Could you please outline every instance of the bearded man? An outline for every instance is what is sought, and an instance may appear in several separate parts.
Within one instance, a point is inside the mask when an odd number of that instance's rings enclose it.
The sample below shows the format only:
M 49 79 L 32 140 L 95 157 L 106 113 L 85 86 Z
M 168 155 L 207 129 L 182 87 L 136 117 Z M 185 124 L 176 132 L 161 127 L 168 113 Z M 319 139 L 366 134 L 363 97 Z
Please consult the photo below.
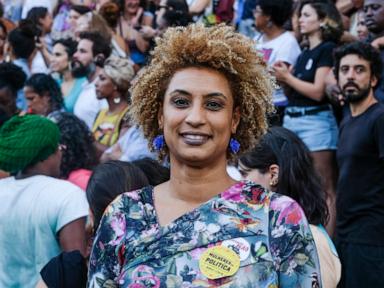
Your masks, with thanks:
M 350 113 L 343 118 L 340 126 L 339 145 L 337 153 L 337 160 L 340 170 L 337 191 L 336 243 L 342 264 L 342 275 L 340 287 L 381 287 L 384 282 L 384 145 L 384 104 L 378 102 L 374 94 L 374 88 L 378 83 L 382 69 L 379 52 L 369 44 L 356 42 L 340 47 L 335 54 L 335 75 L 345 101 L 349 105 Z

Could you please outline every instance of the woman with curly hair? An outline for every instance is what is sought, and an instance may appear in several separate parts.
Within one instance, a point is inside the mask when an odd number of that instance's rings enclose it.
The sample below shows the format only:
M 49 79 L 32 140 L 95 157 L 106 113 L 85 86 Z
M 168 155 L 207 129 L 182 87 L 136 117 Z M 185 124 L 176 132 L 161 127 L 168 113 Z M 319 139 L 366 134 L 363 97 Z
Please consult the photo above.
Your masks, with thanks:
M 60 168 L 60 178 L 65 179 L 80 187 L 85 191 L 94 166 L 98 163 L 92 134 L 85 123 L 74 115 L 67 112 L 60 113 L 57 113 L 48 118 L 58 125 L 60 132 L 60 142 L 63 148 L 62 153 L 62 158 Z
M 157 42 L 150 65 L 145 68 L 133 85 L 131 113 L 149 141 L 158 152 L 161 159 L 169 158 L 170 170 L 170 180 L 161 184 L 125 193 L 115 199 L 105 212 L 95 238 L 90 259 L 89 287 L 115 286 L 128 287 L 208 287 L 224 285 L 228 287 L 318 287 L 320 279 L 318 259 L 308 223 L 299 205 L 291 199 L 268 191 L 257 184 L 247 181 L 236 182 L 226 172 L 227 161 L 237 153 L 249 150 L 267 129 L 265 114 L 272 110 L 271 98 L 272 86 L 264 63 L 254 48 L 254 43 L 228 26 L 220 25 L 207 28 L 200 24 L 185 27 L 169 28 Z
M 58 83 L 54 80 L 52 76 L 42 73 L 38 73 L 33 75 L 25 82 L 24 91 L 25 96 L 27 103 L 28 109 L 28 113 L 32 114 L 36 114 L 44 116 L 47 116 L 63 111 L 64 103 L 62 93 Z
M 335 6 L 331 1 L 315 0 L 306 0 L 299 3 L 299 19 L 300 33 L 307 39 L 309 46 L 299 56 L 291 74 L 290 70 L 284 62 L 278 61 L 273 66 L 276 78 L 285 87 L 289 102 L 284 115 L 283 126 L 296 133 L 307 146 L 311 152 L 315 166 L 322 178 L 327 195 L 327 200 L 330 213 L 330 220 L 327 226 L 327 230 L 332 236 L 335 224 L 335 200 L 336 196 L 335 187 L 336 177 L 335 152 L 337 147 L 338 133 L 337 123 L 330 104 L 325 96 L 325 82 L 326 76 L 333 67 L 333 51 L 343 32 L 341 17 Z

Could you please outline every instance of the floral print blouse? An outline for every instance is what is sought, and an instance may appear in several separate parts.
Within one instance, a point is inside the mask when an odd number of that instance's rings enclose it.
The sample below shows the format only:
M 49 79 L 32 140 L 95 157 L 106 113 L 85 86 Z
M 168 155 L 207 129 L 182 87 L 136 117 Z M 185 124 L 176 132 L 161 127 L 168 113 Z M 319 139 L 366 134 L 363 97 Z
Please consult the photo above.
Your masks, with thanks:
M 309 225 L 300 206 L 293 199 L 266 190 L 253 182 L 243 181 L 237 183 L 192 211 L 181 216 L 166 226 L 159 226 L 153 200 L 153 187 L 148 187 L 132 192 L 127 192 L 118 197 L 106 210 L 95 238 L 90 259 L 88 287 L 97 287 L 160 288 L 165 287 L 266 287 L 270 288 L 285 287 L 321 287 L 319 260 Z M 233 250 L 240 259 L 240 266 L 234 275 L 215 279 L 208 278 L 199 267 L 199 263 L 205 250 L 217 246 L 225 246 Z

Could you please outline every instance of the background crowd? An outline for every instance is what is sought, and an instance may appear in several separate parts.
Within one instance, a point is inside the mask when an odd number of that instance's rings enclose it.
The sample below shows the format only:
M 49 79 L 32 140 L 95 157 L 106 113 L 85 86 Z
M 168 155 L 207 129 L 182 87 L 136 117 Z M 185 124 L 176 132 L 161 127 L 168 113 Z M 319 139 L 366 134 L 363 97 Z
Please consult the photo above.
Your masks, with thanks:
M 384 2 L 379 0 L 18 0 L 0 0 L 0 203 L 0 287 L 85 287 L 86 283 L 91 287 L 199 287 L 227 285 L 246 287 L 381 287 L 384 282 L 384 99 Z M 252 254 L 241 260 L 238 276 L 204 281 L 193 262 L 200 247 L 225 242 L 249 241 Z M 214 136 L 200 133 L 211 124 Z M 234 232 L 230 224 L 238 220 L 239 232 Z M 257 202 L 264 212 L 249 209 Z M 184 140 L 181 144 L 172 131 L 176 131 Z M 201 102 L 205 112 L 195 107 Z

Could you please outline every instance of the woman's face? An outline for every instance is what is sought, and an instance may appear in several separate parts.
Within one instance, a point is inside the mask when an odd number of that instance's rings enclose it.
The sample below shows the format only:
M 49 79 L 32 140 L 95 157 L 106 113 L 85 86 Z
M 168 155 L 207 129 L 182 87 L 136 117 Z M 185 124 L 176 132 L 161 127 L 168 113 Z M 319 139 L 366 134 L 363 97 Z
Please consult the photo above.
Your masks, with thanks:
M 221 161 L 225 165 L 228 145 L 231 135 L 235 133 L 239 122 L 240 117 L 239 108 L 234 109 L 234 101 L 230 85 L 225 76 L 218 71 L 206 68 L 200 68 L 190 67 L 177 71 L 172 77 L 165 93 L 162 107 L 159 112 L 159 126 L 163 131 L 166 143 L 170 153 L 170 159 L 177 162 L 198 167 L 207 167 L 210 165 L 214 165 Z
M 299 27 L 301 34 L 306 35 L 310 35 L 320 31 L 320 24 L 321 22 L 316 11 L 311 5 L 307 4 L 302 7 L 302 8 L 299 19 Z
M 64 46 L 59 43 L 53 46 L 51 61 L 50 67 L 52 72 L 55 72 L 62 73 L 68 69 L 69 63 L 69 58 Z
M 359 40 L 362 41 L 366 40 L 366 39 L 368 36 L 369 32 L 367 27 L 365 24 L 365 18 L 364 11 L 363 13 L 362 11 L 358 13 L 357 18 L 357 28 L 356 28 Z
M 139 8 L 140 6 L 140 0 L 125 0 L 125 12 L 129 13 L 130 14 L 135 14 Z
M 98 99 L 110 98 L 113 95 L 117 88 L 115 84 L 112 82 L 111 78 L 106 75 L 104 71 L 105 70 L 102 70 L 97 79 L 95 84 L 96 90 L 96 94 Z
M 53 20 L 51 14 L 48 12 L 45 17 L 40 19 L 40 23 L 44 32 L 46 33 L 50 33 L 52 28 Z
M 75 31 L 77 23 L 78 18 L 82 15 L 80 14 L 74 10 L 70 10 L 69 13 L 68 17 L 68 21 L 70 25 L 71 30 L 74 31 Z
M 262 10 L 261 9 L 259 5 L 257 5 L 255 9 L 253 15 L 254 13 L 255 23 L 256 29 L 261 32 L 262 32 L 265 27 L 266 27 L 270 17 L 266 15 L 264 15 Z
M 50 106 L 50 97 L 48 96 L 41 96 L 37 93 L 36 93 L 32 87 L 26 86 L 24 88 L 24 92 L 26 100 L 27 100 L 28 112 L 32 114 L 36 114 L 46 116 L 51 112 Z

